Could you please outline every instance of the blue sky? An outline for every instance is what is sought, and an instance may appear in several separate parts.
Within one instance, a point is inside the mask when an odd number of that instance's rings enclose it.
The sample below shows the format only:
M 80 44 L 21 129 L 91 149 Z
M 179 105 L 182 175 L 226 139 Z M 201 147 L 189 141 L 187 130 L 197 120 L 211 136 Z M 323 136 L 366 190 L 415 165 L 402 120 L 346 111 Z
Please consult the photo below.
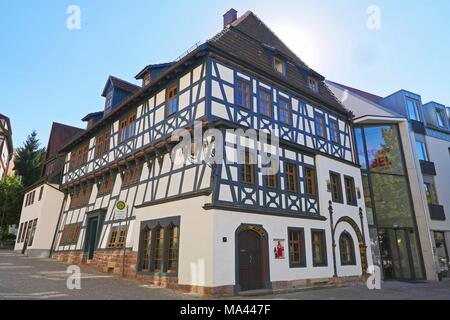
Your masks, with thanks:
M 241 14 L 248 10 L 253 11 L 310 66 L 329 79 L 384 96 L 403 88 L 421 94 L 424 102 L 433 100 L 450 106 L 450 44 L 449 40 L 450 22 L 445 13 L 450 12 L 450 0 L 423 1 L 389 0 L 345 0 L 239 1 L 209 1 L 91 0 L 42 0 L 38 1 L 20 0 L 0 0 L 0 86 L 1 90 L 0 111 L 11 118 L 15 147 L 21 145 L 29 132 L 36 129 L 42 143 L 46 144 L 52 122 L 56 121 L 76 126 L 84 126 L 80 119 L 89 112 L 101 110 L 104 104 L 101 92 L 108 76 L 112 74 L 130 81 L 147 64 L 171 61 L 197 42 L 210 38 L 222 29 L 222 15 L 232 6 Z M 81 30 L 66 29 L 67 7 L 73 4 L 81 8 Z M 377 5 L 381 11 L 381 30 L 371 30 L 366 27 L 367 9 L 371 5 Z

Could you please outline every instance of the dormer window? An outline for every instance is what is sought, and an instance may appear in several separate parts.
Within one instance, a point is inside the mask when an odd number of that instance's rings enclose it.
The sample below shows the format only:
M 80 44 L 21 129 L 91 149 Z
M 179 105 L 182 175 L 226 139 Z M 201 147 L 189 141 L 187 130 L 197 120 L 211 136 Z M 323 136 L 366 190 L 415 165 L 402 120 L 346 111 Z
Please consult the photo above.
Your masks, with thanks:
M 445 128 L 444 116 L 442 110 L 436 109 L 436 117 L 438 126 L 442 128 Z
M 109 91 L 107 94 L 105 104 L 105 108 L 106 110 L 111 109 L 112 105 L 112 91 Z
M 276 72 L 284 76 L 285 74 L 286 69 L 286 65 L 284 61 L 279 58 L 275 57 L 273 59 L 273 65 L 275 72 Z
M 419 102 L 415 100 L 411 99 L 407 99 L 406 102 L 409 116 L 411 120 L 420 121 L 419 108 Z
M 143 81 L 144 86 L 150 83 L 151 81 L 151 77 L 150 73 L 148 73 L 144 76 Z
M 308 77 L 308 86 L 310 90 L 317 93 L 318 91 L 318 81 L 315 79 L 311 77 Z

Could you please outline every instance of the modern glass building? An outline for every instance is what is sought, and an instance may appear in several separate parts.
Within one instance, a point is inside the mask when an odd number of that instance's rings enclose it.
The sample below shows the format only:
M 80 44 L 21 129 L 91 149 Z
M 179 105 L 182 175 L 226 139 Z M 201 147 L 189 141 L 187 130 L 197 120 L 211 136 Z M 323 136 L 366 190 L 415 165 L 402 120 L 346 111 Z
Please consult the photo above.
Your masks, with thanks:
M 417 235 L 417 228 L 411 198 L 411 192 L 406 172 L 405 161 L 401 145 L 401 140 L 397 124 L 386 124 L 382 125 L 372 125 L 355 128 L 355 136 L 358 154 L 361 165 L 366 207 L 375 262 L 382 268 L 385 279 L 424 279 L 423 266 L 419 241 Z
M 438 261 L 443 261 L 444 266 L 447 262 L 445 249 L 450 246 L 448 242 L 450 233 L 446 233 L 448 218 L 436 222 L 437 215 L 433 215 L 434 203 L 432 197 L 425 187 L 430 181 L 428 176 L 424 174 L 424 169 L 433 166 L 422 156 L 429 153 L 419 142 L 424 142 L 423 136 L 417 134 L 413 129 L 420 126 L 417 120 L 412 120 L 415 114 L 416 119 L 422 119 L 421 104 L 411 103 L 413 95 L 405 92 L 405 96 L 398 94 L 384 98 L 353 88 L 332 82 L 326 82 L 330 89 L 354 115 L 353 121 L 355 125 L 354 137 L 361 170 L 367 216 L 370 232 L 370 240 L 374 264 L 380 267 L 385 280 L 395 279 L 402 280 L 424 280 L 437 281 L 440 276 L 445 276 L 442 268 L 438 268 Z M 382 103 L 390 100 L 394 106 L 404 104 L 402 108 L 389 108 Z M 408 109 L 413 116 L 406 117 L 404 111 Z M 443 176 L 445 176 L 445 168 L 441 169 Z M 444 231 L 436 236 L 436 231 Z M 443 166 L 449 163 L 442 160 Z M 433 178 L 441 179 L 441 175 Z

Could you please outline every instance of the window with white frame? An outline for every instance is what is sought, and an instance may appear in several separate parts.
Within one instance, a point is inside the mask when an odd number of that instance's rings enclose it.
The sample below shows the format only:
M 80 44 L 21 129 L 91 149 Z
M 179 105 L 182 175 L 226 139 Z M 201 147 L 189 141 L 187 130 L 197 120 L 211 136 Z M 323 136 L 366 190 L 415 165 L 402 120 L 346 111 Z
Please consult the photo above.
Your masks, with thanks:
M 444 128 L 445 126 L 444 116 L 442 110 L 436 109 L 436 115 L 437 123 L 439 127 Z
M 425 143 L 420 141 L 416 141 L 417 150 L 418 152 L 418 156 L 419 160 L 425 161 L 429 161 L 429 159 L 427 149 Z
M 411 120 L 420 121 L 421 121 L 420 117 L 419 108 L 419 102 L 416 100 L 415 100 L 408 98 L 406 101 L 408 113 Z

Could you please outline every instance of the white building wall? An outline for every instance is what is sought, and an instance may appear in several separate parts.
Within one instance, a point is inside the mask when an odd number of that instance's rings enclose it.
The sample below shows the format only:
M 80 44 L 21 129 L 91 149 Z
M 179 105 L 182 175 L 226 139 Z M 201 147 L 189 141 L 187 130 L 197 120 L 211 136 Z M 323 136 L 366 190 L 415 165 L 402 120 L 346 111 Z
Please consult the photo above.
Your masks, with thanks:
M 326 190 L 326 181 L 329 177 L 329 170 L 335 171 L 346 175 L 354 177 L 356 188 L 362 189 L 362 182 L 360 176 L 359 168 L 347 165 L 323 156 L 316 157 L 317 165 L 320 205 L 321 215 L 326 217 L 327 221 L 282 217 L 273 215 L 257 214 L 220 210 L 211 210 L 214 217 L 214 286 L 234 285 L 236 280 L 236 237 L 235 233 L 241 224 L 260 225 L 268 232 L 270 282 L 277 282 L 312 279 L 320 279 L 333 277 L 333 258 L 330 222 L 328 212 L 328 202 L 331 198 L 331 194 Z M 362 275 L 361 261 L 356 233 L 348 223 L 341 223 L 336 228 L 336 259 L 338 276 L 358 276 Z M 289 268 L 288 227 L 299 228 L 304 228 L 307 268 Z M 312 259 L 311 229 L 321 229 L 326 231 L 327 256 L 328 266 L 324 267 L 314 267 Z M 341 266 L 338 240 L 343 231 L 349 232 L 354 241 L 356 262 L 356 266 Z M 358 206 L 353 207 L 345 204 L 333 204 L 334 210 L 334 224 L 343 216 L 350 216 L 360 227 L 359 206 L 365 210 L 363 199 L 358 199 Z M 285 239 L 285 259 L 275 259 L 272 252 L 274 239 Z M 366 241 L 369 241 L 367 221 L 364 217 L 364 228 L 366 235 Z M 370 246 L 367 247 L 368 265 L 372 265 Z M 223 237 L 227 237 L 227 242 L 222 241 Z
M 425 268 L 425 274 L 427 280 L 435 281 L 437 278 L 433 253 L 432 236 L 430 232 L 430 218 L 424 187 L 424 183 L 418 158 L 418 154 L 415 141 L 415 134 L 409 130 L 409 124 L 405 121 L 399 122 L 400 137 L 402 141 L 408 179 L 411 193 L 414 212 L 418 231 L 418 235 L 422 251 L 422 256 Z
M 178 282 L 182 285 L 190 285 L 211 287 L 215 286 L 214 277 L 214 245 L 219 239 L 214 238 L 213 220 L 214 216 L 211 211 L 206 211 L 202 208 L 204 204 L 210 202 L 209 197 L 203 196 L 142 208 L 136 209 L 136 219 L 134 223 L 132 235 L 133 239 L 133 251 L 138 251 L 139 245 L 140 226 L 143 221 L 153 220 L 180 216 L 180 231 L 178 275 Z
M 50 251 L 64 198 L 64 194 L 55 188 L 47 184 L 39 186 L 30 192 L 35 191 L 35 200 L 33 204 L 22 209 L 19 227 L 23 223 L 28 221 L 29 222 L 38 219 L 35 233 L 32 245 L 27 247 L 27 255 L 34 256 L 47 257 Z M 17 238 L 15 246 L 15 251 L 22 251 L 25 242 L 21 242 Z M 39 194 L 42 186 L 44 187 L 41 201 L 39 199 Z M 21 231 L 26 233 L 26 230 Z
M 317 177 L 319 189 L 320 209 L 321 213 L 329 219 L 328 208 L 330 199 L 332 200 L 331 192 L 327 191 L 327 184 L 330 178 L 329 172 L 332 171 L 340 174 L 342 183 L 344 202 L 343 204 L 333 202 L 333 219 L 335 225 L 342 217 L 350 217 L 358 226 L 365 237 L 367 249 L 367 262 L 369 266 L 373 264 L 366 210 L 363 194 L 363 187 L 360 169 L 359 167 L 348 165 L 323 156 L 316 156 Z M 344 175 L 354 178 L 355 186 L 357 197 L 357 205 L 353 206 L 346 204 L 344 181 Z M 336 255 L 338 257 L 338 246 L 339 237 L 344 230 L 355 236 L 350 230 L 351 225 L 344 223 L 341 225 L 336 225 L 335 238 L 337 246 Z M 361 226 L 361 219 L 359 215 L 359 208 L 361 208 L 363 213 L 363 220 Z M 350 268 L 346 266 L 341 272 L 348 273 Z M 355 244 L 358 241 L 353 237 Z M 362 197 L 358 197 L 359 193 Z M 359 250 L 354 251 L 359 253 Z
M 435 187 L 437 194 L 438 204 L 443 205 L 446 216 L 446 221 L 430 221 L 430 229 L 437 231 L 450 231 L 450 153 L 449 155 L 450 142 L 445 140 L 438 139 L 427 135 L 425 138 L 430 160 L 435 164 L 436 172 L 437 174 L 434 178 Z

